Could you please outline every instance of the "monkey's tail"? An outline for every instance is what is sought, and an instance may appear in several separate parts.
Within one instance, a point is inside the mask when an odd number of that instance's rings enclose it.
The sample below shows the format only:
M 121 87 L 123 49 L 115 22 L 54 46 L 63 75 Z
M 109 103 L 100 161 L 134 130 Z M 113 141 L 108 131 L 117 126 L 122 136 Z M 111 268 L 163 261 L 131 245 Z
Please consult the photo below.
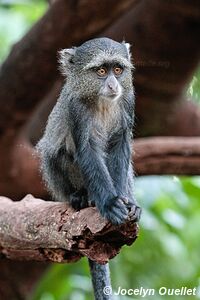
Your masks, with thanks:
M 99 264 L 89 259 L 88 258 L 89 263 L 92 280 L 93 287 L 95 298 L 95 300 L 111 300 L 112 298 L 112 291 L 110 278 L 110 274 L 109 265 L 108 263 L 104 265 Z

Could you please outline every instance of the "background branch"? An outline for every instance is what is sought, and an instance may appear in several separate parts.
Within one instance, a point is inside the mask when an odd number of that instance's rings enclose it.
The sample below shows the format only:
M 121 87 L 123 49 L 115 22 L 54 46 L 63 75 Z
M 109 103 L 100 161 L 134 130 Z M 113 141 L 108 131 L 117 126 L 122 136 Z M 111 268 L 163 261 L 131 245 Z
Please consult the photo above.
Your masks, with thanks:
M 150 174 L 163 175 L 169 174 L 178 175 L 195 175 L 200 174 L 200 138 L 196 137 L 150 137 L 148 138 L 139 138 L 134 140 L 133 147 L 133 159 L 136 175 L 152 175 Z M 24 192 L 33 194 L 39 197 L 46 198 L 48 197 L 41 180 L 39 176 L 39 162 L 34 149 L 28 137 L 25 133 L 14 142 L 16 143 L 11 156 L 13 171 L 13 179 L 19 190 L 18 198 L 23 197 Z M 6 187 L 9 193 L 10 184 L 3 186 L 4 190 Z
M 150 138 L 141 138 L 136 140 L 134 144 L 134 152 L 133 159 L 135 163 L 136 173 L 140 175 L 148 175 L 155 174 L 160 175 L 164 174 L 183 175 L 195 175 L 200 174 L 200 138 L 194 137 L 154 137 Z

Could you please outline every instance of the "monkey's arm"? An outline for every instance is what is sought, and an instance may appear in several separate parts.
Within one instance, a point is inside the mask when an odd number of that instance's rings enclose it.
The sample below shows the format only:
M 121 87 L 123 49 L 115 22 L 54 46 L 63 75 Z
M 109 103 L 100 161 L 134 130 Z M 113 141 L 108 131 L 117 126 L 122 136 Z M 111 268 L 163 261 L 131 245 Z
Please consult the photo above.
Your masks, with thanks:
M 117 224 L 122 223 L 128 218 L 128 210 L 124 202 L 119 198 L 108 170 L 105 161 L 105 154 L 102 148 L 103 141 L 102 141 L 93 134 L 93 116 L 81 103 L 78 108 L 71 107 L 70 112 L 72 122 L 71 123 L 72 134 L 76 148 L 75 159 L 79 166 L 83 175 L 85 185 L 88 191 L 89 199 L 94 202 L 102 215 L 113 223 Z
M 116 190 L 120 198 L 124 198 L 127 199 L 127 207 L 129 210 L 129 216 L 136 221 L 140 219 L 141 210 L 137 203 L 135 199 L 133 188 L 134 187 L 133 180 L 133 172 L 131 162 L 131 154 L 130 133 L 127 131 L 122 131 L 120 135 L 119 131 L 117 135 L 113 136 L 110 142 L 110 147 L 108 156 L 107 161 L 108 168 L 111 176 L 113 180 Z
M 118 195 L 126 197 L 127 193 L 128 173 L 129 167 L 131 163 L 131 152 L 130 139 L 130 135 L 129 131 L 125 129 L 121 129 L 121 130 L 114 134 L 111 138 L 109 142 L 109 145 L 107 161 L 109 172 L 113 180 L 115 188 L 118 194 Z
M 134 94 L 132 90 L 128 95 L 124 96 L 121 108 L 120 128 L 115 130 L 115 131 L 110 138 L 108 145 L 108 154 L 107 163 L 109 171 L 114 182 L 114 185 L 116 189 L 118 194 L 125 197 L 127 194 L 127 189 L 128 177 L 131 176 L 129 171 L 131 163 L 131 138 L 133 125 L 134 113 Z
M 128 201 L 127 206 L 130 210 L 130 216 L 136 220 L 139 220 L 141 211 L 137 204 L 134 195 L 133 186 L 133 171 L 131 161 L 131 140 L 133 124 L 134 102 L 134 94 L 130 93 L 128 97 L 124 99 L 124 110 L 122 110 L 121 129 L 116 131 L 111 137 L 108 146 L 108 151 L 107 164 L 109 171 L 114 183 L 114 185 L 118 195 L 122 198 L 125 197 Z

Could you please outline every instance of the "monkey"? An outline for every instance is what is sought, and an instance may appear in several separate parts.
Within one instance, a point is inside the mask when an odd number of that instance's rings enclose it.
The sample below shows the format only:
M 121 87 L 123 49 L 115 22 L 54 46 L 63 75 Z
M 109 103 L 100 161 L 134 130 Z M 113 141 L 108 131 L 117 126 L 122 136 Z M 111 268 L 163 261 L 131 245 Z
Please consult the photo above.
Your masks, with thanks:
M 103 37 L 89 40 L 77 47 L 60 50 L 59 55 L 60 69 L 65 78 L 63 87 L 57 102 L 49 116 L 44 134 L 36 146 L 41 162 L 41 173 L 48 189 L 57 201 L 68 201 L 73 208 L 77 210 L 90 206 L 96 206 L 102 216 L 113 224 L 118 225 L 125 223 L 130 218 L 136 221 L 140 218 L 141 209 L 137 204 L 133 190 L 134 178 L 131 156 L 132 129 L 134 122 L 134 93 L 132 73 L 133 67 L 131 60 L 130 45 L 123 41 L 122 43 Z M 109 266 L 99 264 L 93 261 L 89 260 L 90 267 L 96 300 L 108 300 L 111 296 L 103 295 L 103 286 L 110 286 Z

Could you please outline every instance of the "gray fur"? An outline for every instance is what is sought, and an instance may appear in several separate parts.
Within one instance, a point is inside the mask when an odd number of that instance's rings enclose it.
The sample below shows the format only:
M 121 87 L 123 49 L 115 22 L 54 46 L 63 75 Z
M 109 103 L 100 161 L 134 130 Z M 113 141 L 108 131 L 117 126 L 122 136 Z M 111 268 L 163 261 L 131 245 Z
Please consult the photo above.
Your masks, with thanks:
M 138 220 L 140 216 L 140 210 L 135 201 L 133 190 L 133 172 L 131 164 L 131 133 L 133 124 L 134 104 L 134 94 L 132 82 L 132 72 L 133 66 L 130 60 L 129 46 L 125 42 L 119 43 L 107 38 L 101 38 L 88 41 L 79 47 L 60 51 L 60 61 L 62 73 L 67 77 L 59 98 L 49 117 L 44 134 L 36 148 L 41 158 L 41 170 L 48 189 L 57 201 L 69 201 L 75 209 L 80 209 L 91 204 L 96 206 L 102 216 L 114 224 L 124 223 L 130 216 Z M 100 68 L 106 68 L 106 77 L 99 77 L 96 70 Z M 119 76 L 114 73 L 115 66 L 120 66 L 123 71 Z M 100 268 L 97 263 L 96 270 Z M 97 298 L 97 300 L 109 298 Z M 104 275 L 99 277 L 103 279 Z
M 108 262 L 106 265 L 102 265 L 98 264 L 91 260 L 89 260 L 90 270 L 92 277 L 92 281 L 94 290 L 95 298 L 97 300 L 109 300 L 111 299 L 111 295 L 107 294 L 104 288 L 109 287 L 111 288 L 110 273 L 109 266 Z

